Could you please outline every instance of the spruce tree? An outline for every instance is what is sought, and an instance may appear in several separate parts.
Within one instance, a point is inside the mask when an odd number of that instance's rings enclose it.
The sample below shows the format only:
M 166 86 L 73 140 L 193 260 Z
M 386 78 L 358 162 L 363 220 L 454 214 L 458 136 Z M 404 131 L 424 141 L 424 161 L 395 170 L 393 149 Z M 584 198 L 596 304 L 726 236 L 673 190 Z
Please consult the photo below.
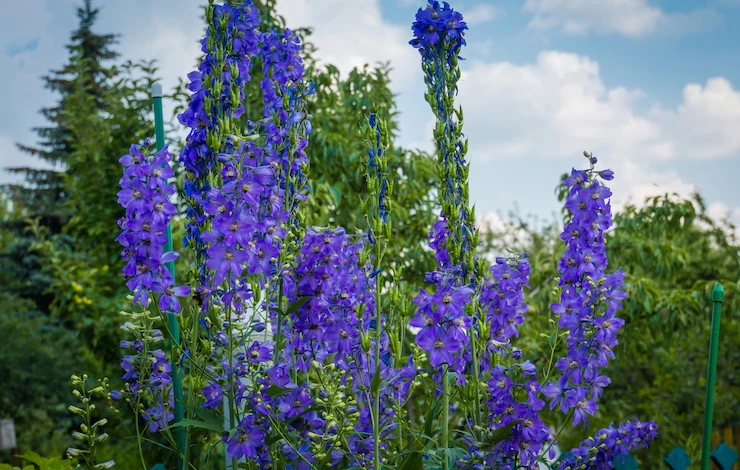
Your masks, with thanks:
M 13 279 L 6 292 L 41 301 L 40 310 L 60 320 L 67 328 L 80 332 L 100 358 L 114 365 L 117 355 L 114 343 L 106 344 L 119 321 L 117 313 L 126 301 L 120 281 L 120 247 L 115 240 L 118 229 L 115 222 L 122 215 L 116 199 L 121 169 L 118 160 L 130 146 L 153 133 L 148 117 L 151 100 L 149 94 L 154 69 L 151 63 L 118 65 L 113 62 L 119 55 L 112 48 L 117 41 L 114 34 L 97 34 L 93 30 L 99 10 L 86 0 L 77 11 L 79 23 L 68 44 L 69 58 L 65 65 L 43 77 L 46 87 L 60 94 L 57 104 L 41 110 L 48 124 L 35 130 L 40 140 L 34 145 L 18 145 L 30 157 L 36 157 L 56 167 L 50 170 L 33 169 L 31 163 L 10 170 L 24 176 L 25 183 L 6 186 L 16 217 L 7 220 L 6 227 L 15 233 L 16 238 L 0 255 L 5 260 L 0 277 Z
M 32 218 L 39 228 L 49 235 L 60 235 L 70 216 L 69 208 L 64 204 L 68 194 L 64 175 L 68 156 L 74 151 L 75 141 L 64 113 L 75 87 L 83 84 L 99 104 L 103 93 L 103 82 L 111 70 L 105 67 L 104 62 L 115 59 L 118 54 L 110 48 L 117 41 L 114 34 L 97 34 L 92 31 L 98 12 L 89 0 L 85 0 L 83 6 L 78 9 L 79 27 L 71 34 L 71 41 L 67 48 L 70 54 L 70 61 L 58 70 L 53 70 L 42 78 L 46 88 L 61 95 L 56 104 L 40 110 L 48 125 L 33 128 L 39 139 L 35 145 L 16 144 L 29 157 L 23 165 L 5 170 L 23 176 L 23 182 L 5 185 L 2 189 L 9 196 L 13 210 L 0 222 L 2 229 L 14 235 L 13 240 L 5 245 L 0 255 L 2 270 L 1 277 L 7 280 L 1 290 L 34 301 L 42 312 L 49 313 L 54 299 L 48 291 L 53 281 L 43 269 L 43 259 L 30 248 L 36 239 L 27 229 L 27 221 Z M 84 61 L 87 65 L 85 76 L 78 76 L 75 64 Z M 34 168 L 33 161 L 38 158 L 52 168 Z M 59 243 L 70 242 L 69 237 L 60 236 Z
M 51 233 L 59 233 L 70 215 L 63 205 L 67 195 L 63 177 L 67 157 L 74 151 L 75 141 L 64 114 L 70 95 L 74 93 L 76 87 L 83 86 L 97 105 L 101 105 L 105 81 L 110 75 L 111 69 L 104 63 L 118 57 L 117 53 L 110 48 L 117 42 L 114 34 L 97 34 L 92 31 L 99 9 L 93 8 L 91 0 L 85 0 L 83 6 L 78 8 L 79 27 L 72 33 L 71 42 L 67 46 L 70 56 L 70 61 L 59 70 L 53 70 L 42 78 L 46 88 L 60 95 L 59 101 L 53 106 L 40 110 L 49 125 L 33 128 L 39 139 L 35 145 L 18 144 L 18 148 L 30 157 L 38 158 L 56 169 L 35 169 L 32 164 L 6 169 L 13 173 L 23 175 L 24 184 L 15 184 L 5 187 L 10 191 L 14 206 L 28 209 L 28 216 L 41 217 L 41 223 L 48 227 Z M 75 64 L 85 61 L 84 77 L 78 75 L 79 69 Z

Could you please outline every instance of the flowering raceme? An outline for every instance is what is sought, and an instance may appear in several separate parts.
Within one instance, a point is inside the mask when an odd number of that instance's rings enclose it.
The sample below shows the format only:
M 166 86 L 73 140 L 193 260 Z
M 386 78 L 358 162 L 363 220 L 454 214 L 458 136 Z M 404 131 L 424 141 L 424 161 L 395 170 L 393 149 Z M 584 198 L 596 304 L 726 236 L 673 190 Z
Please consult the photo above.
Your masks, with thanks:
M 187 215 L 189 222 L 185 243 L 195 248 L 199 268 L 203 268 L 205 247 L 200 235 L 207 217 L 203 209 L 207 196 L 212 189 L 212 182 L 208 176 L 216 165 L 219 154 L 233 150 L 234 143 L 228 139 L 228 130 L 222 125 L 227 120 L 239 118 L 245 112 L 242 102 L 244 98 L 243 85 L 251 79 L 249 73 L 253 57 L 258 51 L 259 32 L 256 28 L 260 24 L 259 13 L 250 0 L 239 6 L 228 4 L 207 7 L 207 18 L 209 25 L 206 37 L 201 42 L 201 50 L 205 55 L 196 71 L 188 75 L 190 82 L 187 88 L 193 93 L 187 109 L 178 116 L 180 123 L 190 128 L 185 145 L 180 154 L 180 161 L 189 176 L 184 185 L 185 196 L 191 199 L 192 203 L 188 205 Z
M 557 468 L 563 470 L 609 469 L 614 468 L 613 463 L 623 455 L 640 448 L 646 448 L 648 442 L 657 437 L 657 425 L 652 421 L 647 423 L 638 421 L 634 422 L 627 421 L 616 428 L 611 425 L 598 431 L 595 435 L 582 442 L 578 448 L 574 449 L 559 461 Z
M 305 227 L 301 223 L 308 192 L 311 85 L 308 79 L 298 35 L 263 18 L 251 0 L 207 5 L 202 62 L 189 77 L 190 105 L 178 118 L 190 131 L 178 160 L 186 172 L 182 202 L 185 206 L 186 245 L 195 255 L 187 286 L 175 286 L 167 264 L 178 256 L 167 248 L 167 226 L 178 214 L 169 199 L 175 192 L 167 147 L 149 156 L 147 142 L 120 159 L 125 169 L 118 200 L 127 213 L 120 223 L 127 284 L 140 311 L 126 314 L 123 368 L 126 385 L 124 396 L 152 431 L 172 435 L 173 386 L 180 368 L 186 372 L 188 404 L 186 427 L 219 432 L 224 453 L 234 468 L 316 469 L 321 468 L 459 468 L 538 469 L 544 463 L 563 469 L 610 468 L 615 458 L 655 438 L 657 425 L 635 421 L 601 430 L 557 464 L 551 463 L 558 434 L 551 427 L 559 418 L 545 409 L 559 407 L 567 424 L 585 425 L 610 380 L 604 373 L 623 323 L 616 315 L 625 296 L 622 271 L 609 272 L 604 235 L 611 225 L 609 170 L 596 171 L 594 157 L 588 170 L 573 170 L 567 179 L 569 220 L 562 235 L 566 248 L 559 265 L 558 300 L 552 304 L 558 334 L 568 338 L 561 350 L 552 344 L 551 364 L 516 347 L 528 310 L 525 294 L 533 268 L 526 252 L 497 258 L 490 264 L 478 252 L 478 234 L 468 192 L 467 142 L 462 135 L 462 112 L 455 104 L 466 22 L 448 3 L 432 0 L 416 14 L 411 45 L 420 51 L 430 107 L 434 113 L 440 216 L 427 235 L 437 265 L 425 275 L 426 286 L 406 295 L 397 282 L 400 263 L 385 256 L 394 235 L 392 146 L 386 121 L 376 112 L 369 113 L 365 127 L 367 196 L 360 202 L 367 228 Z M 158 323 L 163 318 L 148 311 L 177 313 L 184 338 L 169 360 L 158 344 L 165 338 Z M 248 82 L 258 82 L 262 107 L 244 106 Z
M 573 170 L 563 183 L 570 189 L 565 205 L 572 215 L 561 236 L 567 247 L 559 265 L 561 294 L 560 301 L 552 305 L 552 310 L 559 316 L 558 327 L 568 329 L 568 353 L 555 364 L 561 375 L 557 382 L 548 382 L 542 391 L 551 399 L 550 408 L 559 407 L 563 413 L 572 412 L 573 424 L 586 423 L 588 415 L 594 414 L 598 408 L 597 401 L 611 380 L 600 373 L 600 369 L 608 365 L 608 359 L 614 357 L 613 350 L 617 343 L 616 333 L 625 323 L 615 315 L 625 297 L 623 277 L 624 273 L 620 270 L 610 274 L 605 273 L 607 262 L 604 233 L 611 225 L 611 212 L 608 200 L 611 192 L 599 179 L 612 179 L 612 172 L 598 172 L 593 169 L 597 159 L 588 155 L 592 168 L 584 171 Z
M 189 288 L 185 286 L 174 286 L 173 276 L 164 263 L 177 259 L 177 252 L 164 252 L 167 242 L 166 229 L 176 210 L 168 198 L 175 192 L 175 187 L 167 181 L 173 174 L 170 164 L 171 157 L 166 146 L 153 157 L 145 154 L 140 146 L 132 145 L 129 153 L 119 159 L 125 168 L 124 175 L 120 181 L 121 189 L 118 194 L 118 203 L 125 208 L 125 217 L 119 220 L 119 227 L 124 231 L 116 238 L 124 248 L 122 256 L 126 263 L 123 271 L 128 279 L 127 286 L 134 294 L 134 302 L 146 307 L 149 303 L 150 292 L 159 295 L 159 308 L 163 310 L 170 309 L 175 313 L 180 312 L 180 304 L 176 297 L 188 296 Z M 146 142 L 143 150 L 147 152 L 150 143 Z
M 445 248 L 462 271 L 462 278 L 476 277 L 477 267 L 474 253 L 477 246 L 477 239 L 474 226 L 475 216 L 470 207 L 467 186 L 469 164 L 464 160 L 468 142 L 462 139 L 462 112 L 454 107 L 454 97 L 457 93 L 457 85 L 460 75 L 458 64 L 460 51 L 465 44 L 464 33 L 468 28 L 460 13 L 453 10 L 448 3 L 431 0 L 425 9 L 419 9 L 412 27 L 414 37 L 409 43 L 420 51 L 422 59 L 422 68 L 428 89 L 426 97 L 437 119 L 434 133 L 441 184 L 439 197 L 442 208 L 442 221 L 457 221 L 451 224 L 445 223 L 445 231 L 435 225 L 436 236 L 445 240 Z M 437 257 L 444 259 L 444 255 L 438 252 Z

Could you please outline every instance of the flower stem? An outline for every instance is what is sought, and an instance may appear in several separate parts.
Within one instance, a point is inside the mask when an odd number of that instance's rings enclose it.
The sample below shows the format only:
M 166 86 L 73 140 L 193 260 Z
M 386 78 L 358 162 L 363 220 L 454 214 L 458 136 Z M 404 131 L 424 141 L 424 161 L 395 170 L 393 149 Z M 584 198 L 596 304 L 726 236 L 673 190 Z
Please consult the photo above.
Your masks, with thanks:
M 374 469 L 379 470 L 380 468 L 380 389 L 379 385 L 380 373 L 380 354 L 381 332 L 381 282 L 380 284 L 381 272 L 376 276 L 375 302 L 376 318 L 375 341 L 375 348 L 374 352 L 375 360 L 375 376 L 376 378 L 373 393 L 374 400 L 373 407 L 373 438 L 374 446 L 373 455 Z M 380 245 L 380 241 L 376 239 L 376 257 L 377 263 L 376 268 L 380 264 L 382 256 Z
M 449 366 L 445 365 L 443 376 L 443 393 L 441 425 L 442 446 L 444 453 L 442 465 L 443 470 L 448 470 L 449 468 L 448 456 L 447 452 L 449 447 L 449 435 L 448 431 L 449 419 L 449 381 L 448 372 Z
M 474 391 L 473 410 L 473 425 L 480 425 L 480 413 L 481 415 L 480 406 L 479 373 L 478 357 L 476 347 L 475 332 L 472 332 L 471 337 L 472 366 L 473 370 L 473 387 Z

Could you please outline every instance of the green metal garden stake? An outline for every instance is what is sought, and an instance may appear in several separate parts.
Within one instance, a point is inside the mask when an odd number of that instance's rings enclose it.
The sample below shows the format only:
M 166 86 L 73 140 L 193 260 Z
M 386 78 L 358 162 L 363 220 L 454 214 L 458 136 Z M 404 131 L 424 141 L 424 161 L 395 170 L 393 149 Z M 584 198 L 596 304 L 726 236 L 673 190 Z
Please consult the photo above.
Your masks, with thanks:
M 184 419 L 182 383 L 182 373 L 177 361 L 180 339 L 179 326 L 176 315 L 169 313 L 168 318 L 168 326 L 171 336 L 171 357 L 173 389 L 174 393 L 174 425 Z M 165 141 L 162 101 L 162 86 L 156 82 L 152 84 L 151 93 L 153 101 L 155 128 L 156 147 L 158 151 L 164 147 Z M 187 444 L 185 430 L 179 427 L 174 430 L 179 452 L 178 463 L 178 470 L 184 470 L 185 464 L 183 457 L 186 453 Z M 168 224 L 166 231 L 167 241 L 164 252 L 173 251 L 172 231 L 171 224 Z M 172 275 L 174 284 L 175 278 L 174 261 L 165 263 Z
M 715 389 L 716 370 L 719 342 L 721 308 L 724 298 L 724 292 L 720 283 L 717 284 L 712 293 L 713 311 L 711 329 L 709 361 L 707 377 L 703 435 L 701 465 L 701 470 L 710 470 L 711 437 Z

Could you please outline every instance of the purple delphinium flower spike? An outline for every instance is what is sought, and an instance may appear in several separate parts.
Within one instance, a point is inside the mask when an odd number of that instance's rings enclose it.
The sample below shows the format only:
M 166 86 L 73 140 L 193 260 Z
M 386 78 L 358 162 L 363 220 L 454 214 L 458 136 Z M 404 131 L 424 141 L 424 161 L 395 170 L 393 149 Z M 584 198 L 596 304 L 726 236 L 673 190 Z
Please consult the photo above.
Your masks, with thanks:
M 604 233 L 611 226 L 610 191 L 598 178 L 613 179 L 613 173 L 609 170 L 598 172 L 593 170 L 593 161 L 589 170 L 573 170 L 563 182 L 569 190 L 565 205 L 571 215 L 571 219 L 566 225 L 561 236 L 567 247 L 559 263 L 561 296 L 560 301 L 551 305 L 552 310 L 558 317 L 558 326 L 568 330 L 567 355 L 556 362 L 556 368 L 562 373 L 556 383 L 550 382 L 542 390 L 551 400 L 551 409 L 557 404 L 564 413 L 573 412 L 573 424 L 586 423 L 587 417 L 598 409 L 597 403 L 610 379 L 601 374 L 600 369 L 607 366 L 609 358 L 613 357 L 612 349 L 617 345 L 617 331 L 625 324 L 616 314 L 625 296 L 623 279 L 624 275 L 620 270 L 607 275 L 607 261 Z
M 125 168 L 124 175 L 120 180 L 121 190 L 118 194 L 118 202 L 125 210 L 125 217 L 119 220 L 119 226 L 123 232 L 116 238 L 124 248 L 122 256 L 126 264 L 122 270 L 127 279 L 127 285 L 134 295 L 134 302 L 146 307 L 149 303 L 150 293 L 160 294 L 159 308 L 177 313 L 180 309 L 178 297 L 188 296 L 190 289 L 186 286 L 175 286 L 172 275 L 164 264 L 177 258 L 176 252 L 164 252 L 167 241 L 166 233 L 167 227 L 176 211 L 172 204 L 168 199 L 175 191 L 174 186 L 168 182 L 168 178 L 173 175 L 169 165 L 171 157 L 166 146 L 154 155 L 145 155 L 147 149 L 133 144 L 129 153 L 119 159 Z

